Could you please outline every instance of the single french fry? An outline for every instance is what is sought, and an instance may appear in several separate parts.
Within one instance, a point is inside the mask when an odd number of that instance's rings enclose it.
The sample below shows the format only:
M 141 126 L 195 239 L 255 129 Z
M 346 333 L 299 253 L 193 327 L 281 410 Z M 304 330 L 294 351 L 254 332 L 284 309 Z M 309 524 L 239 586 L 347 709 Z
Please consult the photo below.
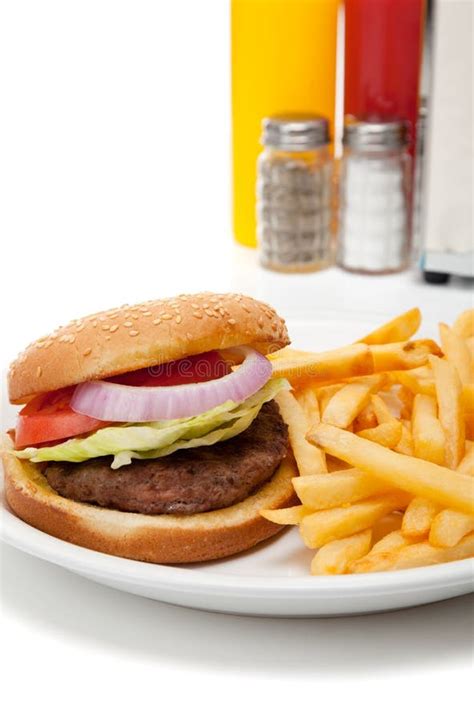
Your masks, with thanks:
M 328 453 L 337 457 L 394 486 L 415 496 L 419 495 L 447 507 L 474 514 L 474 488 L 471 478 L 455 471 L 418 458 L 403 455 L 346 431 L 329 425 L 320 424 L 312 428 L 307 437 L 310 441 L 323 449 Z
M 474 531 L 474 516 L 449 509 L 444 509 L 436 515 L 432 523 L 429 538 L 430 544 L 439 547 L 453 547 L 458 544 L 465 535 Z
M 440 420 L 445 436 L 445 461 L 448 467 L 455 469 L 459 464 L 464 454 L 465 444 L 465 424 L 463 407 L 461 395 L 462 386 L 456 369 L 446 360 L 431 356 L 430 363 L 434 371 Z
M 421 313 L 419 309 L 415 307 L 396 317 L 387 323 L 377 328 L 357 342 L 369 344 L 369 345 L 391 343 L 405 341 L 414 335 L 419 329 L 421 322 Z
M 469 384 L 464 386 L 462 390 L 462 402 L 465 413 L 474 413 L 474 383 Z
M 326 463 L 324 453 L 319 449 L 311 445 L 305 438 L 306 433 L 311 423 L 309 423 L 304 410 L 290 391 L 281 391 L 276 398 L 284 421 L 288 426 L 289 439 L 298 468 L 301 475 L 305 475 L 326 472 Z
M 311 566 L 311 575 L 342 574 L 346 573 L 351 564 L 364 555 L 369 551 L 371 543 L 372 532 L 369 528 L 365 530 L 348 537 L 330 542 L 320 548 L 313 559 Z
M 313 511 L 331 508 L 359 501 L 375 495 L 393 491 L 389 484 L 380 482 L 376 477 L 368 475 L 362 471 L 354 468 L 324 474 L 298 477 L 293 479 L 293 485 L 296 493 L 302 503 Z
M 323 415 L 327 406 L 334 395 L 345 386 L 342 382 L 337 384 L 333 384 L 321 387 L 316 391 L 321 416 Z
M 474 443 L 466 441 L 466 451 L 464 456 L 457 468 L 457 472 L 459 472 L 468 475 L 474 476 Z
M 410 456 L 414 456 L 414 446 L 412 434 L 410 430 L 405 423 L 410 422 L 402 419 L 401 423 L 402 427 L 401 438 L 398 444 L 394 448 L 395 451 L 402 454 Z
M 439 504 L 421 497 L 415 497 L 410 503 L 406 509 L 403 517 L 402 526 L 402 532 L 405 537 L 415 539 L 422 539 L 428 536 L 433 520 L 441 508 Z
M 300 531 L 305 544 L 310 548 L 318 548 L 333 540 L 343 538 L 369 528 L 378 520 L 394 510 L 406 507 L 409 501 L 409 496 L 405 493 L 395 493 L 344 507 L 322 510 L 304 517 L 300 524 Z
M 461 313 L 457 318 L 453 324 L 453 331 L 459 335 L 463 337 L 468 338 L 474 336 L 474 309 L 468 309 Z
M 301 521 L 311 510 L 301 505 L 291 507 L 278 509 L 264 509 L 259 512 L 265 518 L 273 523 L 285 525 L 298 525 Z
M 400 529 L 386 535 L 374 544 L 370 552 L 377 553 L 382 551 L 395 550 L 405 547 L 411 543 L 410 539 L 404 536 Z
M 379 424 L 388 423 L 392 422 L 396 419 L 394 415 L 390 410 L 386 402 L 378 395 L 371 395 L 371 403 L 375 413 L 377 420 Z
M 430 367 L 425 365 L 411 370 L 392 371 L 391 376 L 394 383 L 398 383 L 404 388 L 414 395 L 419 394 L 427 394 L 436 397 L 436 390 L 433 373 Z
M 440 323 L 439 327 L 442 349 L 447 361 L 455 367 L 457 371 L 462 384 L 465 385 L 474 382 L 474 369 L 472 363 L 472 358 L 464 338 L 457 334 L 446 323 Z
M 370 348 L 364 344 L 355 344 L 320 353 L 310 353 L 296 357 L 281 357 L 271 360 L 273 367 L 273 377 L 287 377 L 292 383 L 328 380 L 337 380 L 348 377 L 371 374 L 374 370 L 372 355 Z
M 403 427 L 399 421 L 394 419 L 390 422 L 386 422 L 379 425 L 374 428 L 363 430 L 357 433 L 358 436 L 387 447 L 392 448 L 396 447 L 401 442 Z
M 354 422 L 354 432 L 358 432 L 366 429 L 376 427 L 378 423 L 376 415 L 373 408 L 372 404 L 369 402 L 361 411 L 355 419 Z
M 441 355 L 441 351 L 437 344 L 431 339 L 423 339 L 419 340 L 397 343 L 392 343 L 384 345 L 370 345 L 369 347 L 373 357 L 374 367 L 374 372 L 393 371 L 416 368 L 427 364 L 430 355 Z
M 440 465 L 444 465 L 445 455 L 445 437 L 442 425 L 437 416 L 437 404 L 436 399 L 426 395 L 418 394 L 414 397 L 412 420 L 412 431 L 415 456 Z
M 371 389 L 369 386 L 361 383 L 351 383 L 345 385 L 331 397 L 322 415 L 323 422 L 345 428 L 350 425 L 369 400 Z
M 377 553 L 369 553 L 366 557 L 359 560 L 351 567 L 352 571 L 358 573 L 387 571 L 412 568 L 459 560 L 474 556 L 474 532 L 463 538 L 460 543 L 451 548 L 438 548 L 433 546 L 427 541 L 406 546 L 394 551 L 384 551 Z
M 308 421 L 310 425 L 320 421 L 320 416 L 319 405 L 316 392 L 312 387 L 306 386 L 295 391 L 294 395 L 305 412 Z

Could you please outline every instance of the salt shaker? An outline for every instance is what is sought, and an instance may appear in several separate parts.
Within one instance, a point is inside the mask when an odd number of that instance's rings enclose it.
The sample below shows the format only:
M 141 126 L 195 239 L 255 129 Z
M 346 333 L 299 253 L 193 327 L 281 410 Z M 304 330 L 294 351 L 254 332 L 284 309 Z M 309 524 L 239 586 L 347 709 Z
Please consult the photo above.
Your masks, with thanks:
M 401 120 L 385 121 L 370 121 L 349 119 L 344 126 L 344 152 L 342 161 L 341 176 L 338 264 L 345 269 L 361 273 L 380 274 L 400 271 L 408 265 L 410 256 L 410 196 L 411 160 L 408 151 L 409 137 L 407 123 Z
M 265 147 L 258 160 L 257 197 L 257 232 L 260 263 L 265 267 L 282 272 L 306 272 L 325 268 L 332 262 L 331 217 L 332 159 L 330 151 L 328 119 L 318 116 L 292 115 L 288 116 L 275 116 L 264 120 L 262 142 Z

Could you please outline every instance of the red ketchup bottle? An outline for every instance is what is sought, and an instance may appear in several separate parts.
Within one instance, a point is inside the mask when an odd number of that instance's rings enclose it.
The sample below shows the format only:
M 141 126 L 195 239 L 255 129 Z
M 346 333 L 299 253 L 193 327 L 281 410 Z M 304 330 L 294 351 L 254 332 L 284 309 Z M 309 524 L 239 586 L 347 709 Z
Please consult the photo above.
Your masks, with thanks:
M 356 117 L 386 120 L 396 118 L 408 121 L 410 137 L 409 151 L 414 154 L 416 127 L 418 112 L 419 90 L 425 4 L 424 0 L 345 0 L 345 113 Z

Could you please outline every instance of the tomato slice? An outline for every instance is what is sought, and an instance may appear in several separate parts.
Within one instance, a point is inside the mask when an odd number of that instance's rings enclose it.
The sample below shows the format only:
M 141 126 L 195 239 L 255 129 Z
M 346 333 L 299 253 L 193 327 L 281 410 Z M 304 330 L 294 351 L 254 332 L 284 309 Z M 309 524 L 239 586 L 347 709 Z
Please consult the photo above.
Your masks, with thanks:
M 96 431 L 110 423 L 105 422 L 79 414 L 72 410 L 69 405 L 74 389 L 73 387 L 49 393 L 39 396 L 28 403 L 20 412 L 15 432 L 15 445 L 16 449 L 49 443 Z
M 110 381 L 127 385 L 150 387 L 157 386 L 168 386 L 204 382 L 222 377 L 230 372 L 230 367 L 218 351 L 210 351 L 171 362 L 142 369 L 109 378 Z

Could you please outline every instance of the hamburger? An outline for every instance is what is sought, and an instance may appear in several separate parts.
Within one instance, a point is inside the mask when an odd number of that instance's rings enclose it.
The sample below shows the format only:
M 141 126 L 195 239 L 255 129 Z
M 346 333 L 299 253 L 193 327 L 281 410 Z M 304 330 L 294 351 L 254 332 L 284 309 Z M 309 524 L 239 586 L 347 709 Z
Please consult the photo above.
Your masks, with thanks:
M 278 393 L 288 386 L 286 380 L 271 378 L 271 364 L 265 356 L 289 344 L 285 323 L 270 306 L 243 295 L 202 293 L 126 306 L 76 320 L 28 346 L 10 366 L 8 381 L 9 402 L 22 405 L 15 428 L 5 438 L 3 457 L 6 499 L 15 513 L 27 523 L 60 539 L 104 553 L 155 563 L 186 563 L 216 559 L 244 551 L 279 532 L 282 528 L 261 517 L 260 510 L 290 506 L 295 500 L 291 480 L 296 471 L 289 447 L 287 428 L 278 410 Z

